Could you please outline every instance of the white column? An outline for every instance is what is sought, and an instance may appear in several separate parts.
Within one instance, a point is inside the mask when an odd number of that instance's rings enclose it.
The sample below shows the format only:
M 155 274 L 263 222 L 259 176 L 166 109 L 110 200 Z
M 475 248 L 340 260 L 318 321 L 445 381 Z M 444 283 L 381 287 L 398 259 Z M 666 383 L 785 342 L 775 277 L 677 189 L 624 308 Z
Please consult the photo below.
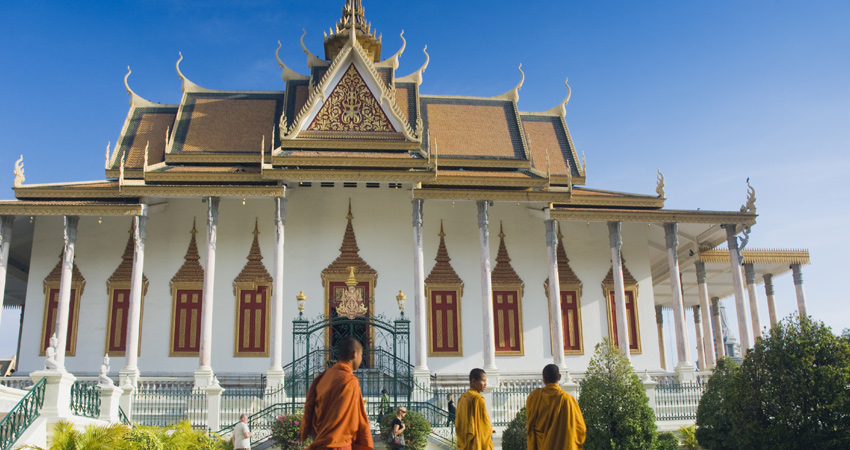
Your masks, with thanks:
M 747 288 L 750 306 L 750 310 L 754 340 L 762 336 L 762 330 L 760 318 L 760 311 L 757 294 L 754 268 L 752 263 L 745 263 L 744 268 Z
M 798 306 L 798 313 L 801 318 L 808 317 L 805 293 L 803 283 L 803 279 L 800 264 L 792 264 L 790 267 L 792 270 Z
M 134 217 L 134 253 L 131 280 L 131 286 L 129 312 L 127 327 L 125 360 L 126 364 L 122 372 L 122 376 L 134 377 L 131 383 L 135 385 L 135 379 L 138 375 L 139 336 L 143 285 L 143 268 L 146 233 L 146 225 L 148 218 L 145 214 Z M 146 208 L 143 204 L 143 214 L 147 213 Z
M 560 288 L 557 255 L 557 222 L 548 218 L 545 222 L 546 241 L 549 267 L 549 325 L 553 339 L 553 363 L 559 366 L 562 373 L 567 373 L 567 368 L 564 356 L 564 345 L 563 320 L 561 307 Z
M 11 242 L 14 216 L 2 216 L 0 219 L 0 317 L 2 317 L 2 313 L 4 300 L 6 277 L 8 262 L 9 251 Z
M 700 305 L 702 328 L 702 344 L 705 354 L 705 364 L 704 368 L 712 369 L 716 364 L 716 355 L 712 338 L 712 329 L 710 317 L 709 295 L 708 292 L 705 264 L 701 261 L 697 261 L 695 265 L 697 276 L 698 288 L 700 300 Z
M 718 358 L 726 356 L 722 325 L 720 313 L 720 305 L 718 297 L 711 297 L 711 313 L 714 332 L 713 334 L 714 338 L 714 347 L 716 347 L 717 357 Z
M 630 360 L 629 337 L 629 329 L 626 312 L 621 249 L 622 242 L 620 222 L 608 222 L 609 234 L 609 241 L 611 253 L 614 283 L 615 299 L 615 315 L 617 326 L 617 336 L 619 347 L 623 352 L 626 358 Z M 611 300 L 606 298 L 606 302 Z
M 55 358 L 60 367 L 64 367 L 64 362 L 67 342 L 68 324 L 70 309 L 70 302 L 75 244 L 77 233 L 77 228 L 79 220 L 79 216 L 64 216 L 64 240 L 65 242 L 60 283 L 59 299 L 57 315 L 56 334 L 58 340 Z
M 702 371 L 707 370 L 706 353 L 702 333 L 700 313 L 700 306 L 692 306 L 694 320 L 697 351 L 699 369 Z
M 267 374 L 267 387 L 272 388 L 278 388 L 284 384 L 284 373 L 282 365 L 283 339 L 283 307 L 284 297 L 283 288 L 284 266 L 284 244 L 286 216 L 286 207 L 287 199 L 283 197 L 274 198 L 275 210 L 274 216 L 275 236 L 274 259 L 274 269 L 272 292 L 271 315 L 270 364 Z
M 660 305 L 656 305 L 655 308 L 658 340 L 658 344 L 660 357 L 661 368 L 666 371 L 667 369 L 666 359 L 663 330 L 663 307 Z
M 483 327 L 483 341 L 484 370 L 488 372 L 498 370 L 496 365 L 495 354 L 494 315 L 492 299 L 492 287 L 490 257 L 489 230 L 489 219 L 488 215 L 489 201 L 484 200 L 482 201 L 477 201 L 480 244 L 482 311 Z
M 424 199 L 412 199 L 412 206 L 413 243 L 414 247 L 413 256 L 414 274 L 414 312 L 415 330 L 414 343 L 416 354 L 414 372 L 420 378 L 430 374 L 427 364 L 427 310 L 425 290 L 424 254 L 423 249 L 423 233 Z
M 736 306 L 737 318 L 740 342 L 742 353 L 745 357 L 746 350 L 752 348 L 750 334 L 747 325 L 747 315 L 744 298 L 744 289 L 741 270 L 740 256 L 738 246 L 736 224 L 726 224 L 724 227 L 727 233 L 727 244 L 729 249 L 731 269 Z
M 772 280 L 773 275 L 768 273 L 763 276 L 764 282 L 767 301 L 770 324 L 771 329 L 778 321 L 775 304 L 775 297 L 774 288 Z
M 678 259 L 678 239 L 677 234 L 678 228 L 677 223 L 665 223 L 664 225 L 668 260 L 669 276 L 671 283 L 671 290 L 674 318 L 674 326 L 676 337 L 677 356 L 678 358 L 676 372 L 682 374 L 686 372 L 693 372 L 694 368 L 691 359 L 686 327 L 684 308 L 682 296 L 681 281 Z
M 196 387 L 204 388 L 211 383 L 213 374 L 211 366 L 211 346 L 213 330 L 213 313 L 215 269 L 216 239 L 219 201 L 219 197 L 208 197 L 206 261 L 204 273 L 202 310 L 201 335 L 199 358 L 199 367 L 195 373 Z

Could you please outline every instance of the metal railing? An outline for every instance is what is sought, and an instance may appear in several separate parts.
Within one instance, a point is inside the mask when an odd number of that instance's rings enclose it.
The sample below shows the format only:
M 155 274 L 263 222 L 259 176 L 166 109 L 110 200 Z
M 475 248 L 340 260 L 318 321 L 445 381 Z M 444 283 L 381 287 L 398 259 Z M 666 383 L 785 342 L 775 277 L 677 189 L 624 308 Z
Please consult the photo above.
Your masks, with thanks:
M 123 410 L 119 405 L 118 410 L 118 412 L 119 420 L 125 425 L 131 428 L 135 427 L 134 426 L 134 425 L 127 416 Z
M 135 424 L 150 426 L 167 426 L 187 419 L 195 429 L 205 429 L 207 425 L 207 393 L 203 390 L 194 388 L 194 379 L 178 379 L 159 378 L 155 379 L 139 379 L 133 403 L 132 420 Z
M 44 396 L 46 379 L 42 377 L 29 391 L 9 412 L 0 422 L 0 450 L 9 450 L 15 443 L 29 426 L 37 419 L 44 402 Z
M 662 384 L 658 384 L 655 389 L 656 393 L 656 405 L 655 412 L 657 420 L 661 421 L 670 420 L 695 420 L 697 408 L 703 392 L 705 385 L 699 382 L 689 383 L 677 383 L 670 382 Z
M 239 421 L 239 417 L 244 414 L 251 416 L 268 408 L 271 406 L 285 402 L 285 390 L 283 387 L 277 388 L 264 388 L 260 386 L 231 386 L 224 389 L 221 399 L 220 416 L 221 423 L 235 423 Z
M 96 384 L 84 381 L 76 380 L 71 387 L 70 398 L 70 408 L 73 415 L 91 418 L 95 418 L 99 417 L 101 404 L 100 391 Z
M 294 413 L 302 409 L 304 404 L 284 403 L 275 404 L 248 416 L 248 424 L 249 428 L 252 432 L 251 442 L 254 446 L 271 438 L 271 431 L 272 425 L 281 415 Z M 232 435 L 233 430 L 238 422 L 238 418 L 236 421 L 224 428 L 216 432 L 215 434 L 223 437 Z
M 527 396 L 534 390 L 544 386 L 542 380 L 502 380 L 498 388 L 493 390 L 493 409 L 490 413 L 492 423 L 496 426 L 506 426 L 526 404 Z

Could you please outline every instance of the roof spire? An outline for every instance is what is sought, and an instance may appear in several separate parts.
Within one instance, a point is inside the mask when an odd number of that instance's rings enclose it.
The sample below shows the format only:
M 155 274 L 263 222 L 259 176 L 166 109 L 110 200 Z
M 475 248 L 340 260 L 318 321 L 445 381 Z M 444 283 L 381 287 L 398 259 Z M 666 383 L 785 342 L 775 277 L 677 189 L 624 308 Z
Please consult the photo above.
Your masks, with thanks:
M 381 46 L 381 41 L 380 37 L 375 38 L 375 34 L 371 28 L 371 24 L 365 20 L 365 9 L 363 8 L 361 0 L 346 0 L 342 10 L 342 17 L 331 31 L 331 35 L 325 37 L 325 59 L 329 61 L 333 60 L 339 53 L 341 49 L 350 38 L 350 33 L 354 30 L 354 36 L 374 62 L 380 62 Z

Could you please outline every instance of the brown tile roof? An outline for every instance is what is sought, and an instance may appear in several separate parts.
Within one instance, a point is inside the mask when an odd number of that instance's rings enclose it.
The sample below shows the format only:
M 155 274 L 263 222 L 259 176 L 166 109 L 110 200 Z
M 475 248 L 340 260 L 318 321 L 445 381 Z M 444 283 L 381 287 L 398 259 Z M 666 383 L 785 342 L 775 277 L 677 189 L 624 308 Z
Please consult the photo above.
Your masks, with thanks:
M 380 152 L 356 151 L 326 151 L 320 150 L 316 151 L 312 150 L 293 150 L 291 151 L 284 151 L 282 155 L 289 157 L 302 157 L 331 158 L 374 158 L 397 159 L 411 159 L 413 158 L 408 152 L 390 152 L 386 151 Z
M 176 113 L 149 112 L 141 114 L 138 126 L 135 132 L 133 140 L 126 157 L 125 169 L 142 169 L 144 164 L 144 154 L 146 146 L 148 146 L 148 164 L 154 164 L 164 160 L 166 132 L 170 127 L 173 127 Z
M 537 178 L 526 172 L 510 171 L 484 171 L 462 170 L 444 170 L 440 169 L 437 176 L 468 177 L 506 178 Z
M 179 173 L 260 173 L 260 168 L 257 166 L 195 166 L 182 165 L 178 166 L 168 166 L 156 172 Z
M 566 138 L 566 134 L 561 126 L 559 117 L 522 117 L 523 126 L 525 131 L 533 166 L 544 173 L 547 171 L 547 152 L 549 159 L 549 169 L 552 175 L 559 176 L 567 176 L 567 161 L 569 161 L 573 177 L 579 175 L 572 153 Z
M 290 114 L 289 120 L 293 120 L 296 115 L 301 111 L 309 96 L 309 92 L 308 85 L 304 84 L 296 85 L 294 89 L 294 104 L 293 110 Z
M 605 197 L 614 198 L 618 197 L 623 198 L 657 198 L 656 196 L 609 191 L 579 187 L 573 187 L 573 196 L 592 197 Z
M 278 120 L 282 103 L 282 94 L 238 93 L 196 93 L 187 96 L 179 122 L 174 149 L 175 153 L 209 152 L 216 153 L 257 153 L 265 135 L 266 144 L 270 146 L 272 130 Z
M 399 87 L 401 86 L 395 88 L 396 101 L 404 115 L 404 120 L 409 120 L 409 115 L 408 111 L 409 107 L 408 97 L 409 93 L 409 89 L 405 87 Z
M 436 140 L 438 149 L 437 154 L 442 157 L 471 158 L 526 159 L 513 102 L 500 100 L 433 97 L 420 97 L 421 112 L 426 125 L 429 143 Z

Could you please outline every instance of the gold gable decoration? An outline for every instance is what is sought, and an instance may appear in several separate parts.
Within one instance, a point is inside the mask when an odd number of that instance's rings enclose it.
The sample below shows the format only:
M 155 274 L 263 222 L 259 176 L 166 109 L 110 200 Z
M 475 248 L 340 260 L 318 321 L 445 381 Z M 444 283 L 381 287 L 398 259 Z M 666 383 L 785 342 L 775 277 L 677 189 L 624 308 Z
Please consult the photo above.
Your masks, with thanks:
M 361 132 L 380 133 L 397 133 L 390 121 L 357 69 L 352 62 L 327 99 L 323 104 L 307 130 L 313 132 L 332 132 L 355 133 Z
M 263 258 L 258 241 L 259 230 L 258 229 L 258 221 L 257 219 L 253 233 L 254 237 L 247 259 L 248 261 L 233 282 L 234 286 L 234 293 L 237 289 L 237 284 L 246 283 L 255 285 L 263 283 L 271 284 L 273 279 L 262 262 Z
M 351 207 L 351 203 L 349 202 L 347 218 L 347 224 L 340 249 L 340 255 L 328 266 L 322 272 L 322 280 L 324 281 L 327 275 L 337 275 L 341 281 L 346 281 L 349 273 L 349 267 L 353 266 L 362 282 L 362 275 L 373 276 L 377 281 L 377 273 L 359 254 L 359 249 L 354 231 L 352 222 L 353 218 Z
M 436 263 L 425 280 L 425 285 L 456 285 L 460 286 L 462 294 L 463 282 L 456 272 L 450 262 L 451 258 L 449 257 L 445 243 L 445 235 L 442 222 L 439 235 L 440 239 L 438 250 L 435 259 Z
M 491 280 L 493 285 L 516 285 L 522 288 L 525 284 L 515 271 L 510 262 L 511 261 L 506 248 L 504 239 L 505 237 L 502 224 L 500 222 L 500 243 L 496 259 L 496 265 L 492 271 Z
M 196 237 L 197 231 L 195 222 L 193 219 L 193 226 L 190 232 L 191 236 L 190 242 L 184 257 L 184 263 L 170 281 L 171 288 L 173 294 L 175 290 L 175 285 L 184 283 L 195 284 L 200 288 L 202 285 L 204 277 L 204 268 L 199 264 L 200 257 L 196 241 Z

